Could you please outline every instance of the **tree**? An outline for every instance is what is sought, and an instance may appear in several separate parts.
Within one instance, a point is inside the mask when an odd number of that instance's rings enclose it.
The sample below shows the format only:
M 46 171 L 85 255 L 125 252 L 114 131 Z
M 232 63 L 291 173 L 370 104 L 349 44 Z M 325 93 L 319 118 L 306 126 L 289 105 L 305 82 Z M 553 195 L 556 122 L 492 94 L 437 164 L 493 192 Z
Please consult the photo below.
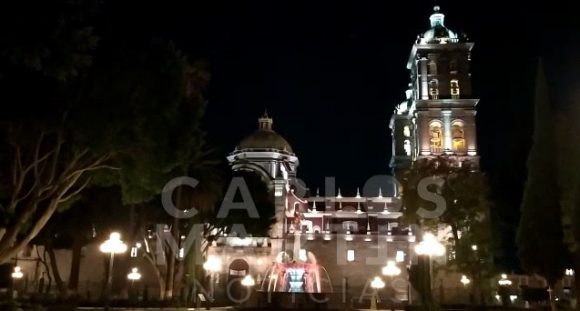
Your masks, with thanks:
M 443 224 L 447 229 L 450 255 L 447 269 L 463 273 L 472 278 L 472 296 L 479 302 L 483 302 L 483 289 L 484 281 L 494 273 L 492 255 L 494 245 L 491 233 L 489 214 L 490 204 L 487 198 L 488 188 L 485 176 L 480 172 L 475 164 L 465 161 L 459 164 L 454 158 L 445 157 L 430 158 L 416 160 L 408 170 L 404 171 L 400 178 L 402 186 L 402 197 L 404 212 L 404 220 L 408 223 L 417 225 L 421 229 L 433 229 L 438 230 Z M 421 187 L 440 198 L 439 202 L 422 194 Z
M 61 298 L 65 298 L 78 294 L 82 248 L 91 243 L 104 240 L 113 228 L 125 227 L 129 222 L 130 210 L 122 207 L 120 191 L 118 187 L 103 188 L 99 187 L 91 187 L 83 191 L 81 198 L 69 208 L 57 212 L 39 234 L 32 242 L 33 244 L 42 245 L 45 253 L 50 258 L 45 266 L 55 284 Z M 59 270 L 55 251 L 56 249 L 71 250 L 71 261 L 69 269 L 69 277 L 67 282 L 63 279 Z
M 203 92 L 209 76 L 203 62 L 192 63 L 170 44 L 159 42 L 131 46 L 115 40 L 110 34 L 104 33 L 99 48 L 95 50 L 96 37 L 81 17 L 92 1 L 64 1 L 50 10 L 40 24 L 54 25 L 56 29 L 38 32 L 48 37 L 34 36 L 40 42 L 25 42 L 24 47 L 14 45 L 0 51 L 2 64 L 8 64 L 0 74 L 1 93 L 11 100 L 13 109 L 2 116 L 0 147 L 2 165 L 0 169 L 0 263 L 6 262 L 35 237 L 57 210 L 72 205 L 86 187 L 93 184 L 104 185 L 120 184 L 125 204 L 134 204 L 149 201 L 159 193 L 167 180 L 187 173 L 187 167 L 203 158 L 207 152 L 199 125 L 205 106 Z M 81 10 L 78 14 L 68 6 Z
M 560 190 L 561 228 L 564 242 L 571 256 L 571 264 L 575 271 L 575 292 L 577 302 L 580 302 L 580 277 L 579 273 L 580 269 L 580 146 L 576 143 L 578 135 L 580 131 L 580 109 L 579 100 L 580 96 L 576 87 L 576 92 L 572 93 L 569 102 L 562 106 L 560 110 L 556 113 L 554 121 L 556 130 L 556 134 L 554 138 L 557 143 L 557 153 L 554 158 L 557 165 L 558 179 L 558 185 Z M 574 67 L 577 69 L 578 65 Z
M 172 299 L 175 285 L 187 287 L 187 293 L 191 292 L 199 273 L 201 267 L 197 258 L 204 257 L 209 246 L 220 237 L 226 234 L 230 236 L 241 236 L 245 234 L 253 236 L 266 236 L 270 227 L 274 222 L 274 209 L 273 196 L 270 192 L 264 180 L 256 173 L 247 171 L 233 172 L 227 167 L 223 167 L 221 171 L 202 171 L 198 168 L 191 171 L 193 176 L 200 181 L 196 188 L 184 187 L 177 188 L 174 193 L 174 201 L 177 208 L 183 210 L 193 207 L 199 212 L 195 217 L 187 219 L 180 219 L 172 217 L 159 207 L 158 203 L 150 204 L 145 217 L 141 222 L 141 243 L 146 246 L 142 253 L 146 260 L 154 267 L 160 288 L 159 297 L 162 300 Z M 218 217 L 220 209 L 226 202 L 243 202 L 241 194 L 247 186 L 252 202 L 244 201 L 247 209 L 256 209 L 260 217 L 256 219 L 250 218 L 245 210 L 231 210 L 226 217 Z M 199 226 L 201 236 L 195 238 L 201 238 L 200 249 L 193 247 L 181 255 L 177 253 L 175 249 L 165 244 L 164 238 L 170 238 L 177 242 L 179 248 L 183 247 L 182 243 L 189 237 L 192 226 Z M 227 198 L 223 195 L 233 190 L 234 197 Z M 241 228 L 235 225 L 242 225 L 245 232 L 235 231 Z M 244 182 L 240 184 L 233 180 L 241 178 Z M 158 225 L 162 225 L 164 229 L 160 232 Z M 216 189 L 216 185 L 220 185 L 220 189 Z
M 524 269 L 528 272 L 540 275 L 546 279 L 550 288 L 553 289 L 557 282 L 561 279 L 569 261 L 569 254 L 563 241 L 563 234 L 561 225 L 560 191 L 558 185 L 558 171 L 554 164 L 557 154 L 555 131 L 555 115 L 548 96 L 548 89 L 541 62 L 538 66 L 536 83 L 534 136 L 532 148 L 528 157 L 528 174 L 521 209 L 521 216 L 517 236 L 518 254 Z M 551 297 L 552 308 L 555 308 L 553 298 Z

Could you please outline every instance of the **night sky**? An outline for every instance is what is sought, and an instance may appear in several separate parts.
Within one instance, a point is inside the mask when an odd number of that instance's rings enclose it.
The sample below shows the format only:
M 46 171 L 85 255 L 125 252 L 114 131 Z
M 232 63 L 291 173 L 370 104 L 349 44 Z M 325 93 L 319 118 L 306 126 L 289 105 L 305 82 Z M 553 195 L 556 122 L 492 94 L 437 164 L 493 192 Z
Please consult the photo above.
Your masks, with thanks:
M 257 118 L 266 108 L 274 120 L 274 128 L 290 142 L 301 161 L 299 175 L 312 188 L 322 185 L 325 176 L 336 176 L 344 192 L 352 192 L 371 175 L 387 173 L 390 154 L 389 119 L 394 106 L 403 100 L 409 75 L 405 67 L 408 55 L 417 34 L 428 29 L 428 17 L 432 11 L 434 1 L 262 1 L 201 1 L 185 4 L 170 1 L 153 3 L 136 2 L 115 13 L 125 18 L 129 15 L 131 25 L 141 33 L 174 41 L 177 47 L 192 56 L 209 60 L 212 74 L 207 115 L 204 126 L 208 132 L 211 144 L 225 155 L 245 136 L 250 134 L 257 126 Z M 502 167 L 508 151 L 525 153 L 529 147 L 533 81 L 537 55 L 543 55 L 549 71 L 557 68 L 559 77 L 578 48 L 578 22 L 573 19 L 572 10 L 555 5 L 508 5 L 508 1 L 437 1 L 446 17 L 446 25 L 452 30 L 466 33 L 475 44 L 472 57 L 472 73 L 475 95 L 481 99 L 478 109 L 479 146 L 484 169 L 494 175 Z M 519 166 L 524 159 L 519 155 L 514 165 Z
M 207 59 L 212 67 L 208 109 L 204 124 L 211 144 L 224 157 L 245 136 L 253 132 L 257 125 L 257 118 L 266 108 L 274 120 L 274 128 L 289 141 L 300 160 L 299 175 L 312 190 L 323 186 L 324 176 L 335 176 L 344 194 L 351 194 L 371 175 L 389 173 L 390 143 L 388 124 L 394 106 L 403 100 L 409 76 L 405 66 L 412 45 L 418 34 L 428 29 L 428 19 L 435 1 L 270 1 L 200 1 L 187 3 L 135 1 L 115 11 L 118 19 L 126 22 L 128 38 L 140 33 L 174 41 L 177 47 L 193 57 Z M 512 234 L 517 221 L 527 153 L 531 143 L 534 77 L 538 56 L 542 56 L 556 104 L 570 101 L 573 88 L 578 89 L 579 80 L 576 74 L 579 62 L 580 23 L 569 1 L 537 5 L 522 1 L 488 1 L 437 1 L 446 17 L 446 26 L 457 32 L 465 32 L 475 45 L 472 55 L 472 77 L 475 96 L 482 99 L 478 106 L 478 134 L 482 168 L 489 175 L 496 212 L 496 220 L 505 236 Z M 514 250 L 510 238 L 504 248 Z

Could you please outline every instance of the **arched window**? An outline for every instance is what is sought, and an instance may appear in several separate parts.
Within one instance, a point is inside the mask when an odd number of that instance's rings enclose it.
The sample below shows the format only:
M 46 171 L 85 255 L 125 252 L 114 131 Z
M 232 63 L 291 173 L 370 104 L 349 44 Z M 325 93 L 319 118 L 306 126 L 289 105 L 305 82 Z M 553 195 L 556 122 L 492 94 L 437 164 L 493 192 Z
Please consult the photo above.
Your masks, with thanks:
M 457 79 L 454 79 L 450 81 L 450 86 L 451 94 L 452 98 L 459 98 L 460 94 L 460 92 L 459 83 Z
M 405 125 L 403 129 L 403 133 L 404 137 L 409 137 L 411 136 L 410 127 L 407 125 Z
M 431 153 L 435 154 L 439 154 L 442 153 L 443 149 L 443 143 L 444 139 L 443 135 L 442 124 L 440 121 L 432 121 L 429 126 L 430 140 L 430 149 Z
M 450 73 L 455 74 L 457 74 L 458 70 L 457 61 L 455 60 L 451 60 L 449 63 L 449 69 Z
M 429 82 L 429 94 L 431 99 L 438 99 L 439 91 L 439 89 L 438 80 L 434 79 Z
M 428 64 L 428 74 L 431 74 L 436 75 L 437 73 L 437 63 L 435 61 L 431 60 Z
M 466 151 L 466 144 L 465 140 L 464 123 L 461 121 L 456 121 L 452 123 L 452 143 L 453 151 L 456 153 L 465 153 Z

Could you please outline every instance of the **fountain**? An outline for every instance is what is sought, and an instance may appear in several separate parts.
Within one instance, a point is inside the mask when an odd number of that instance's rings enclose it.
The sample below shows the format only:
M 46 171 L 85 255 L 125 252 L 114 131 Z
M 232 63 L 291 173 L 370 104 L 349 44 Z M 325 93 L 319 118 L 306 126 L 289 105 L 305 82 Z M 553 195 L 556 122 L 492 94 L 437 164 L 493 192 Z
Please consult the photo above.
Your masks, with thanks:
M 332 287 L 329 276 L 325 268 L 318 263 L 313 253 L 302 251 L 299 260 L 294 260 L 285 252 L 279 253 L 275 261 L 269 268 L 262 282 L 261 291 L 268 292 L 308 293 L 332 293 Z

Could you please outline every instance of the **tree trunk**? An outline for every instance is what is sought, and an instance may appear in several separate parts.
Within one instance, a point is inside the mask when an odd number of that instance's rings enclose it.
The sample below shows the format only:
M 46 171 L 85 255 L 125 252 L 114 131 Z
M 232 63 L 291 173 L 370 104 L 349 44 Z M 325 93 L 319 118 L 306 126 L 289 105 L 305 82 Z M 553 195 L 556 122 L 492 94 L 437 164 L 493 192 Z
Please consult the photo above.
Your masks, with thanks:
M 49 260 L 52 274 L 54 279 L 56 283 L 57 288 L 59 292 L 59 296 L 62 297 L 66 297 L 67 292 L 66 287 L 63 281 L 62 280 L 58 267 L 55 252 L 52 246 L 52 242 L 48 241 L 45 246 L 48 254 L 49 256 Z
M 551 282 L 548 284 L 549 288 L 548 288 L 550 307 L 551 307 L 551 311 L 557 311 L 557 310 L 554 294 L 555 282 Z
M 161 301 L 165 300 L 165 280 L 160 271 L 159 267 L 154 267 L 154 268 L 158 282 L 159 288 L 159 298 Z
M 172 250 L 172 248 L 169 248 L 169 255 L 167 259 L 168 261 L 167 266 L 167 270 L 165 282 L 165 299 L 170 301 L 173 297 L 173 286 L 174 282 L 175 264 L 175 255 L 176 255 Z
M 72 293 L 78 294 L 79 272 L 80 272 L 81 256 L 83 244 L 83 237 L 79 235 L 75 235 L 72 246 L 72 257 L 70 269 L 70 273 L 68 285 L 68 290 Z
M 575 273 L 574 276 L 574 287 L 576 302 L 576 307 L 577 309 L 579 302 L 580 304 L 580 274 L 579 276 L 580 270 L 580 255 L 579 251 L 577 251 L 573 254 L 574 269 Z

